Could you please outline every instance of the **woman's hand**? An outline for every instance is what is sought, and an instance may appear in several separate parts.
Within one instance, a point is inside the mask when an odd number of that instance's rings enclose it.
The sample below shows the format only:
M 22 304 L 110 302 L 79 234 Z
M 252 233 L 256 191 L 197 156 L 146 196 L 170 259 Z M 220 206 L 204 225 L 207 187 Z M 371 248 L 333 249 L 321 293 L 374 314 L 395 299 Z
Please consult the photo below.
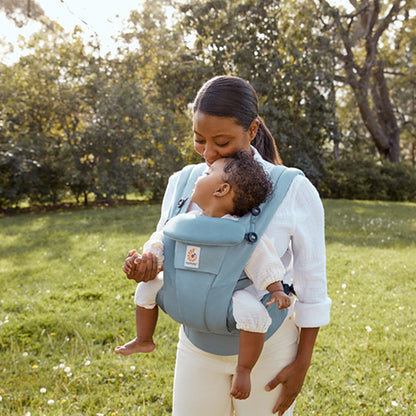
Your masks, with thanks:
M 265 387 L 266 391 L 270 391 L 277 387 L 280 383 L 282 386 L 282 390 L 279 398 L 271 413 L 278 413 L 279 416 L 283 415 L 284 413 L 292 404 L 301 390 L 306 374 L 310 365 L 313 349 L 319 329 L 320 328 L 301 328 L 297 355 L 295 361 L 291 364 L 287 366 L 276 375 Z
M 140 256 L 136 250 L 131 250 L 128 255 L 123 266 L 123 270 L 126 274 L 127 278 L 134 280 L 138 283 L 141 282 L 146 282 L 154 279 L 158 272 L 157 262 L 157 258 L 151 253 L 145 253 Z
M 277 402 L 272 411 L 273 414 L 278 413 L 279 416 L 283 415 L 286 410 L 293 404 L 302 387 L 306 374 L 308 368 L 303 368 L 294 362 L 286 367 L 275 376 L 266 386 L 266 390 L 270 391 L 277 387 L 280 383 L 282 387 L 281 393 Z

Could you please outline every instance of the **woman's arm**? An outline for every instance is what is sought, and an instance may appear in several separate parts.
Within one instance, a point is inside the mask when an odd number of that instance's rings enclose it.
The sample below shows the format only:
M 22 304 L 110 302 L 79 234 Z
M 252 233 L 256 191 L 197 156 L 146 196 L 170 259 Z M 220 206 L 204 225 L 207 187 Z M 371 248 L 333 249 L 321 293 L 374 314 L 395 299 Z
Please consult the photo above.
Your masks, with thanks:
M 294 221 L 290 232 L 293 263 L 292 276 L 297 298 L 295 305 L 295 322 L 301 329 L 298 350 L 295 360 L 278 373 L 266 386 L 266 390 L 273 390 L 279 383 L 282 387 L 282 392 L 274 408 L 273 413 L 283 414 L 295 400 L 301 389 L 310 365 L 314 346 L 319 329 L 318 328 L 329 323 L 329 313 L 331 302 L 327 295 L 325 254 L 324 215 L 322 204 L 316 190 L 306 178 L 298 177 L 294 181 L 288 193 L 288 209 L 285 215 Z
M 265 387 L 267 391 L 271 391 L 280 384 L 282 385 L 282 392 L 273 410 L 273 413 L 278 413 L 279 416 L 284 414 L 284 413 L 292 404 L 301 390 L 305 377 L 311 362 L 311 359 L 315 342 L 319 329 L 320 328 L 301 328 L 300 333 L 300 337 L 298 350 L 296 358 L 294 362 L 286 367 L 275 376 Z

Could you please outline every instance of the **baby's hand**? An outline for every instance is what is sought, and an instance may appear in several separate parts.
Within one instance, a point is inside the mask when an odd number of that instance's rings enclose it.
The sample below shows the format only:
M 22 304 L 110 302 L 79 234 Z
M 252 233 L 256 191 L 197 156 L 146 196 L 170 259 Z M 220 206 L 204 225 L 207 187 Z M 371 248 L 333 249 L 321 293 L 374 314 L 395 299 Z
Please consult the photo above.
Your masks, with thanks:
M 132 250 L 128 253 L 128 257 L 125 260 L 125 262 L 122 268 L 124 272 L 127 276 L 131 274 L 134 268 L 135 260 L 135 259 L 140 258 L 140 256 L 137 252 L 136 250 Z
M 140 256 L 135 250 L 131 250 L 123 266 L 123 270 L 126 274 L 128 279 L 135 280 L 137 283 L 142 282 L 146 282 L 154 279 L 159 271 L 163 268 L 162 267 L 158 268 L 156 256 L 151 253 L 144 253 Z
M 271 305 L 275 303 L 279 303 L 278 304 L 277 308 L 280 309 L 288 308 L 290 306 L 291 302 L 290 297 L 287 295 L 282 291 L 276 291 L 271 293 L 271 297 L 267 305 Z

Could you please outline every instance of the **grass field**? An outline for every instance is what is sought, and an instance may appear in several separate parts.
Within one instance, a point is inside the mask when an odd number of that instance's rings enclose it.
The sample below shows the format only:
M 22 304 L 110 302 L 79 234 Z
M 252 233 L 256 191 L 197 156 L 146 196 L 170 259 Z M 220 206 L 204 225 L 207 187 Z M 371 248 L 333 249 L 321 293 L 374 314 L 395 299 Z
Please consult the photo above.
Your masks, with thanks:
M 159 205 L 65 211 L 0 218 L 0 415 L 150 415 L 161 416 L 171 414 L 171 397 L 177 326 L 162 313 L 155 338 L 158 346 L 153 354 L 122 357 L 113 352 L 114 347 L 134 337 L 134 313 L 133 298 L 135 284 L 124 277 L 121 267 L 128 250 L 142 245 L 153 230 L 158 217 Z M 296 407 L 296 415 L 416 415 L 415 345 L 416 255 L 416 204 L 326 200 L 328 290 L 333 302 L 331 324 L 320 331 L 312 364 Z

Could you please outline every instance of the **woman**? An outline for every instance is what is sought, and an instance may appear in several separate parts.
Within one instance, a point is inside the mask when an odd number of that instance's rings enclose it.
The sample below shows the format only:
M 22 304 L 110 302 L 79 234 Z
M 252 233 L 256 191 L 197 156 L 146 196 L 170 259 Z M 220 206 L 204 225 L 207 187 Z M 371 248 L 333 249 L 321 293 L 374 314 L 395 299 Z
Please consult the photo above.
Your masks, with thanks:
M 237 356 L 219 356 L 202 351 L 190 342 L 181 327 L 178 346 L 174 385 L 173 414 L 177 416 L 209 415 L 217 416 L 230 415 L 243 416 L 280 414 L 287 416 L 293 414 L 294 402 L 301 388 L 311 361 L 314 344 L 320 327 L 329 323 L 330 300 L 327 296 L 326 283 L 323 209 L 317 191 L 305 177 L 299 175 L 292 183 L 283 201 L 275 213 L 265 232 L 279 254 L 286 270 L 284 281 L 293 284 L 297 299 L 283 324 L 265 343 L 260 358 L 252 372 L 252 392 L 247 400 L 236 400 L 228 396 L 234 373 Z M 208 166 L 218 159 L 240 150 L 250 151 L 255 159 L 261 162 L 267 171 L 267 161 L 276 164 L 282 164 L 274 140 L 258 113 L 258 101 L 256 93 L 249 83 L 237 77 L 222 76 L 211 79 L 199 91 L 193 106 L 194 148 L 205 160 Z M 156 259 L 148 254 L 128 276 L 138 282 L 154 279 L 157 271 Z M 173 193 L 178 175 L 171 176 L 164 198 L 158 229 L 162 228 L 173 198 Z M 191 205 L 190 210 L 199 208 Z

